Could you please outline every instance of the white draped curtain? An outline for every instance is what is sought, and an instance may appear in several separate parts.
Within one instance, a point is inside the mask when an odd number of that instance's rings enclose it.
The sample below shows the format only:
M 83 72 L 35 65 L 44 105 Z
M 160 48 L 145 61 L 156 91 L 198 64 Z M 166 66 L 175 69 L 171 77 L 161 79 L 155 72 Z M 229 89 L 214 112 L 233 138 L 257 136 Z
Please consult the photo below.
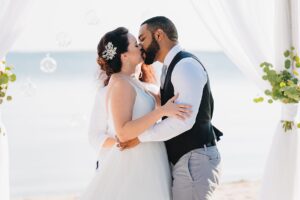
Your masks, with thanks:
M 283 52 L 293 46 L 295 47 L 298 54 L 300 49 L 299 38 L 299 0 L 195 0 L 191 0 L 192 5 L 211 33 L 219 43 L 225 53 L 245 75 L 263 90 L 263 91 L 269 87 L 268 83 L 262 80 L 262 69 L 258 66 L 264 61 L 272 63 L 277 70 L 282 70 L 284 66 L 284 61 Z M 260 195 L 261 200 L 300 200 L 300 164 L 300 146 L 299 134 L 295 125 L 292 130 L 285 133 L 282 127 L 281 122 L 277 122 L 277 128 L 273 136 L 273 140 L 265 168 Z M 296 116 L 298 105 L 286 105 L 282 104 L 282 109 L 281 120 L 294 120 Z
M 32 1 L 33 0 L 0 0 L 0 30 L 1 28 L 0 35 L 0 58 L 1 60 L 10 49 L 16 40 L 18 36 L 22 31 L 23 27 L 24 28 L 26 16 L 26 11 L 27 13 L 30 5 L 31 5 Z
M 8 52 L 14 43 L 24 27 L 24 22 L 26 18 L 25 16 L 28 9 L 32 2 L 31 0 L 0 0 L 0 61 L 4 60 L 5 56 Z M 9 160 L 8 145 L 7 134 L 2 134 L 5 132 L 4 127 L 2 123 L 1 116 L 1 104 L 0 107 L 0 125 L 1 129 L 0 138 L 0 200 L 9 200 Z

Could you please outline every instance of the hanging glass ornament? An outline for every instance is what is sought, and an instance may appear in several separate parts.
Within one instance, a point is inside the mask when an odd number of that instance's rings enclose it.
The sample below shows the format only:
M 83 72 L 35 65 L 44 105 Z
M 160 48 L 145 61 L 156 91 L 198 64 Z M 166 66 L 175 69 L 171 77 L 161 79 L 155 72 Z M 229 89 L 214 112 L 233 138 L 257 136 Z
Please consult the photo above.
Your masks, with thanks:
M 50 54 L 47 54 L 45 58 L 42 59 L 40 63 L 40 67 L 41 71 L 45 72 L 46 73 L 53 73 L 57 68 L 57 63 L 54 58 L 50 57 Z
M 98 25 L 100 22 L 100 18 L 98 16 L 96 11 L 94 10 L 90 10 L 86 12 L 85 16 L 85 20 L 88 25 Z
M 72 40 L 72 39 L 69 34 L 68 34 L 64 32 L 61 32 L 57 34 L 56 37 L 56 41 L 58 45 L 58 46 L 63 47 L 67 47 L 71 44 Z
M 22 96 L 23 95 L 27 97 L 31 97 L 35 95 L 37 90 L 37 85 L 36 87 L 35 83 L 32 82 L 30 78 L 28 78 L 21 84 L 20 88 Z

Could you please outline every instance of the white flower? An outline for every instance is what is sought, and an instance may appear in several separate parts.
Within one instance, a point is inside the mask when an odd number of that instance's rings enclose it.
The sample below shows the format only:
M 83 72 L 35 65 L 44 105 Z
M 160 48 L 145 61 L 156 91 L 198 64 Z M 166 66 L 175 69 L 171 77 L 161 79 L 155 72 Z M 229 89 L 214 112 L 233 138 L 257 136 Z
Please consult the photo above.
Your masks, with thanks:
M 110 42 L 108 42 L 108 43 L 105 47 L 105 49 L 102 54 L 102 57 L 106 59 L 107 60 L 112 60 L 116 54 L 116 52 L 117 48 L 113 46 L 114 45 Z

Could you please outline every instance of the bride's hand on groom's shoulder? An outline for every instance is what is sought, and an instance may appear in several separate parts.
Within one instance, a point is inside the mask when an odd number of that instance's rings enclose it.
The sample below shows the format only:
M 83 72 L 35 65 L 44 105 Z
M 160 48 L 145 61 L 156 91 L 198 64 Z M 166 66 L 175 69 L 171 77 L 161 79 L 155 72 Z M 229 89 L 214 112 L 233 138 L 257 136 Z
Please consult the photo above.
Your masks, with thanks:
M 122 151 L 126 149 L 134 148 L 135 147 L 139 144 L 140 144 L 140 142 L 138 138 L 135 138 L 131 140 L 124 142 L 119 142 L 121 141 L 117 138 L 116 137 L 117 141 L 117 147 Z
M 183 104 L 177 103 L 175 102 L 179 96 L 179 94 L 174 95 L 172 98 L 167 101 L 167 103 L 160 107 L 161 111 L 164 117 L 165 116 L 170 117 L 174 117 L 180 119 L 180 120 L 184 120 L 190 117 L 191 113 L 192 113 L 191 108 L 192 106 L 187 104 Z

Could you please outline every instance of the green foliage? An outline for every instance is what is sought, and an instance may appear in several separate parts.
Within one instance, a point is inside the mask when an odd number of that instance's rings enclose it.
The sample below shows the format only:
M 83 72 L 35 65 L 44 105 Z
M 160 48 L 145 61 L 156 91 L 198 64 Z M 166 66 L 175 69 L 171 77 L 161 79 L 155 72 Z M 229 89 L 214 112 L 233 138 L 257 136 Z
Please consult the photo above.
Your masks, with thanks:
M 294 125 L 294 122 L 292 121 L 282 121 L 282 127 L 285 131 L 286 133 L 289 129 L 290 131 Z M 297 127 L 300 127 L 298 125 L 297 123 Z
M 259 103 L 264 101 L 264 98 L 262 97 L 257 97 L 259 98 L 255 98 L 252 100 L 256 103 Z
M 272 104 L 274 102 L 272 101 L 274 100 L 270 99 L 269 98 L 268 103 Z
M 271 89 L 265 91 L 264 94 L 269 97 L 268 103 L 272 104 L 273 102 L 278 100 L 285 104 L 292 103 L 299 103 L 300 99 L 300 91 L 299 78 L 298 80 L 299 75 L 295 68 L 300 68 L 300 57 L 294 52 L 295 48 L 291 47 L 290 49 L 285 51 L 283 54 L 285 58 L 284 65 L 285 69 L 279 72 L 273 69 L 273 64 L 266 62 L 261 63 L 260 66 L 264 73 L 262 79 L 267 81 L 271 84 Z M 293 129 L 292 128 L 295 122 L 291 121 L 282 121 L 282 126 L 285 131 Z M 263 96 L 258 98 L 254 98 L 253 100 L 256 104 L 264 101 Z M 300 122 L 296 127 L 300 128 Z
M 295 48 L 291 46 L 291 49 L 284 52 L 284 57 L 286 58 L 284 62 L 285 70 L 278 72 L 273 69 L 273 64 L 266 62 L 261 63 L 260 66 L 263 70 L 264 74 L 262 78 L 267 81 L 271 84 L 271 89 L 265 91 L 265 95 L 271 98 L 267 101 L 270 103 L 273 103 L 273 101 L 279 100 L 284 103 L 298 103 L 300 100 L 300 85 L 298 85 L 299 80 L 298 79 L 299 75 L 296 70 L 292 70 L 289 68 L 300 67 L 300 59 L 298 55 L 294 53 Z M 263 102 L 256 99 L 256 103 Z
M 288 69 L 291 67 L 291 62 L 288 58 L 286 61 L 285 59 L 285 68 Z
M 2 104 L 6 98 L 7 101 L 11 101 L 12 100 L 12 96 L 7 96 L 6 92 L 7 92 L 8 87 L 10 83 L 11 82 L 15 82 L 16 80 L 16 75 L 12 73 L 13 67 L 14 66 L 7 66 L 5 61 L 2 61 L 0 64 L 0 99 L 0 104 Z
M 284 56 L 287 57 L 290 55 L 290 51 L 288 50 L 287 49 L 284 53 Z
M 16 76 L 17 75 L 13 74 L 9 77 L 11 82 L 15 82 L 16 80 Z
M 11 101 L 12 100 L 12 96 L 7 96 L 7 101 Z

